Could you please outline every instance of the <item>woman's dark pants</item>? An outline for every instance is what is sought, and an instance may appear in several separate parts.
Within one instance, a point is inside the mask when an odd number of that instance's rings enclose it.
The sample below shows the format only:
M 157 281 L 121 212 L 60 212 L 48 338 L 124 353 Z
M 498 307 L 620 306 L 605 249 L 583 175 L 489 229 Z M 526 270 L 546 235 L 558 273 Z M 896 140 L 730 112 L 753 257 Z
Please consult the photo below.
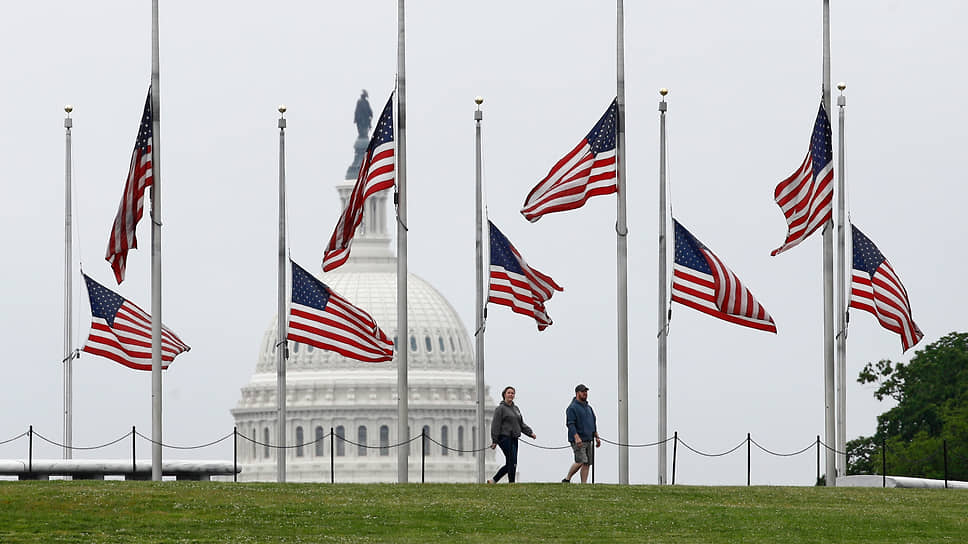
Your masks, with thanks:
M 498 444 L 505 456 L 506 464 L 500 468 L 493 478 L 493 481 L 496 483 L 506 474 L 510 483 L 515 483 L 518 448 L 518 439 L 507 436 L 500 436 L 498 440 Z

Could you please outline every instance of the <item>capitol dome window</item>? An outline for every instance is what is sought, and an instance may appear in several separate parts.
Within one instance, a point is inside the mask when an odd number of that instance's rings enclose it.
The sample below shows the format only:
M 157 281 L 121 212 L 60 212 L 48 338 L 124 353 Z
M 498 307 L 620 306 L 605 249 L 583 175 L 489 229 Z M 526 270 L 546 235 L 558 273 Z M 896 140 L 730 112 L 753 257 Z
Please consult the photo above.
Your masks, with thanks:
M 427 352 L 429 353 L 433 351 L 433 347 L 431 338 L 429 336 L 425 337 L 425 344 Z
M 315 428 L 314 434 L 315 438 L 314 451 L 315 456 L 320 457 L 324 457 L 324 430 L 320 425 Z
M 450 336 L 449 339 L 450 341 L 451 351 L 456 351 L 456 349 L 454 341 L 453 336 Z
M 448 426 L 444 425 L 441 429 L 441 436 L 440 440 L 441 446 L 441 455 L 445 456 L 449 454 L 448 442 L 448 438 L 449 432 Z
M 336 427 L 335 431 L 336 439 L 335 441 L 336 445 L 336 456 L 345 456 L 345 429 L 342 425 Z
M 362 457 L 367 455 L 367 428 L 364 426 L 358 426 L 358 448 L 357 455 Z
M 258 454 L 258 450 L 257 437 L 258 437 L 257 430 L 254 426 L 251 430 L 252 448 L 252 460 L 256 459 Z
M 297 342 L 292 342 L 293 346 L 292 349 L 293 353 L 298 353 L 300 344 Z
M 413 353 L 417 351 L 417 341 L 415 337 L 416 336 L 410 336 L 410 349 Z
M 299 425 L 296 429 L 296 443 L 297 445 L 295 453 L 297 457 L 304 457 L 304 435 L 303 428 Z
M 444 341 L 442 337 L 438 337 L 439 344 L 439 348 L 441 352 L 444 352 L 445 350 L 445 346 Z
M 464 452 L 464 430 L 463 426 L 458 426 L 457 433 L 457 445 L 458 453 L 457 451 L 458 456 L 463 456 Z
M 380 434 L 379 438 L 380 442 L 380 456 L 389 456 L 389 427 L 385 425 L 380 427 Z
M 264 441 L 263 439 L 264 446 L 264 458 L 268 459 L 270 456 L 270 449 L 269 445 L 270 439 L 270 432 L 268 427 L 264 427 Z
M 307 345 L 306 348 L 307 348 L 307 352 L 311 353 L 312 351 L 313 353 L 314 347 L 311 345 Z

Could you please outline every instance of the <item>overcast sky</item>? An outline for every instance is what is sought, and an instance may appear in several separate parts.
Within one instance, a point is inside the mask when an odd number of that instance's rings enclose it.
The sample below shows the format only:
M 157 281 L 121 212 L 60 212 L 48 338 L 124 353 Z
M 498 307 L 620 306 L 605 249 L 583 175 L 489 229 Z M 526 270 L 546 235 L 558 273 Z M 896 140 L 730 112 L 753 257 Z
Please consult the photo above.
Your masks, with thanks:
M 694 448 L 713 453 L 731 449 L 749 434 L 777 453 L 798 451 L 824 433 L 822 251 L 819 234 L 779 257 L 769 257 L 787 232 L 772 189 L 803 161 L 821 92 L 822 2 L 733 1 L 626 2 L 630 441 L 643 444 L 657 440 L 657 219 L 659 87 L 668 87 L 669 177 L 673 214 L 737 273 L 777 321 L 778 335 L 733 326 L 677 304 L 669 338 L 669 429 Z M 340 210 L 335 190 L 352 158 L 354 102 L 365 87 L 377 113 L 393 88 L 396 68 L 396 1 L 168 2 L 161 3 L 161 170 L 163 189 L 164 322 L 192 346 L 164 376 L 164 441 L 176 445 L 202 444 L 231 432 L 233 409 L 256 364 L 260 343 L 276 309 L 278 104 L 286 103 L 290 250 L 295 261 L 316 270 Z M 409 269 L 434 285 L 451 301 L 468 329 L 474 324 L 474 96 L 483 95 L 485 180 L 489 216 L 533 265 L 565 287 L 547 306 L 555 325 L 540 334 L 531 320 L 492 305 L 487 328 L 486 380 L 494 394 L 507 384 L 517 386 L 517 402 L 544 446 L 564 444 L 563 411 L 579 381 L 589 385 L 602 436 L 617 441 L 615 196 L 594 197 L 585 207 L 528 224 L 517 211 L 529 190 L 595 123 L 615 94 L 615 3 L 566 0 L 470 2 L 415 0 L 407 5 Z M 95 280 L 115 287 L 103 253 L 123 185 L 150 77 L 150 1 L 84 1 L 9 2 L 0 9 L 0 144 L 0 252 L 4 257 L 0 287 L 0 341 L 5 351 L 0 393 L 0 442 L 33 427 L 55 441 L 61 438 L 64 220 L 64 104 L 73 104 L 74 257 Z M 890 260 L 906 287 L 925 345 L 966 326 L 967 292 L 956 279 L 965 268 L 964 126 L 968 126 L 965 23 L 968 9 L 963 2 L 832 2 L 832 80 L 847 82 L 848 195 L 850 216 Z M 150 435 L 150 376 L 86 354 L 74 364 L 74 445 L 104 444 L 136 427 Z M 854 381 L 865 362 L 908 359 L 897 336 L 879 327 L 872 315 L 853 311 L 848 346 L 848 439 L 873 433 L 876 415 L 890 407 Z M 745 449 L 719 459 L 703 458 L 679 448 L 677 483 L 746 484 Z M 811 485 L 816 473 L 814 452 L 786 459 L 753 450 L 752 483 Z M 143 220 L 121 294 L 150 309 L 150 231 Z M 519 468 L 523 481 L 558 481 L 571 461 L 569 452 L 549 453 L 522 446 Z M 632 483 L 656 483 L 656 448 L 631 450 Z M 85 291 L 74 278 L 74 339 L 82 347 L 90 317 Z M 597 468 L 598 481 L 617 482 L 617 449 L 603 445 Z M 230 443 L 198 452 L 166 452 L 166 457 L 232 458 Z M 0 458 L 24 458 L 25 441 L 0 446 Z M 128 444 L 74 457 L 126 457 Z M 60 450 L 35 440 L 36 457 L 60 457 Z

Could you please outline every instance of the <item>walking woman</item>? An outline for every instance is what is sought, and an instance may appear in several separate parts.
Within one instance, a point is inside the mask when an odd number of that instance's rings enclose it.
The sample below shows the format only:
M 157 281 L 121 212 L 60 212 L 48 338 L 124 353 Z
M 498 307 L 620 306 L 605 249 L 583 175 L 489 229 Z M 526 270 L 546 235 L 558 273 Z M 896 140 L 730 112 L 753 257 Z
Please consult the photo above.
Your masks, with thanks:
M 515 483 L 518 448 L 518 440 L 522 433 L 535 439 L 536 435 L 528 425 L 524 423 L 522 415 L 518 407 L 514 404 L 515 390 L 512 386 L 507 386 L 502 393 L 502 402 L 498 404 L 495 410 L 491 426 L 492 449 L 499 445 L 504 454 L 506 462 L 488 483 L 496 483 L 506 474 L 510 483 Z

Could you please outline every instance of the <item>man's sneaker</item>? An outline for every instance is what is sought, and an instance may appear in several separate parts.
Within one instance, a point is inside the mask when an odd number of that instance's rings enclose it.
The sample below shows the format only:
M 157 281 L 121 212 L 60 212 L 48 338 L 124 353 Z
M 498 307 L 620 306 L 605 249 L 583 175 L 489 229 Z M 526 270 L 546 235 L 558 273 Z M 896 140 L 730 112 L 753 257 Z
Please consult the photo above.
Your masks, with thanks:
M 570 480 L 570 479 L 565 478 L 560 481 L 563 483 L 571 483 Z

